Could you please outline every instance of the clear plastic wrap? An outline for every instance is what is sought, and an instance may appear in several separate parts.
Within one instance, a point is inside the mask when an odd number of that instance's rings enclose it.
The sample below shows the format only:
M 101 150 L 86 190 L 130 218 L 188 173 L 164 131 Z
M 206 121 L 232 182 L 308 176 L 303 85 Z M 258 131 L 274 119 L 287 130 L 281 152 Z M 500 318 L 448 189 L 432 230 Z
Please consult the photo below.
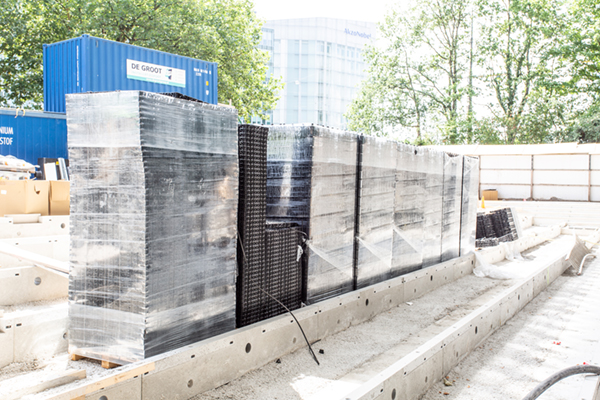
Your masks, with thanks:
M 477 225 L 477 215 L 479 187 L 479 159 L 474 157 L 463 156 L 463 179 L 461 222 L 461 230 L 460 253 L 461 256 L 465 255 L 474 250 L 475 246 Z
M 69 353 L 120 363 L 134 362 L 235 328 L 236 223 L 238 195 L 237 114 L 234 109 L 145 92 L 125 91 L 91 94 L 67 95 L 67 115 L 71 184 L 71 242 L 69 296 Z
M 442 219 L 443 203 L 444 175 L 444 159 L 445 153 L 431 148 L 425 148 L 426 170 L 426 197 L 424 201 L 423 258 L 423 267 L 430 266 L 441 262 L 442 240 Z
M 424 148 L 398 143 L 397 146 L 394 215 L 394 221 L 392 269 L 392 276 L 398 276 L 422 268 L 423 256 L 424 203 L 426 199 L 426 178 L 425 169 L 426 161 Z
M 462 197 L 462 181 L 463 157 L 458 155 L 444 154 L 444 176 L 443 199 L 442 236 L 442 262 L 458 257 L 460 253 L 461 203 Z
M 26 180 L 30 179 L 32 174 L 36 174 L 35 173 L 36 166 L 10 155 L 0 155 L 0 180 Z
M 269 129 L 267 168 L 267 219 L 285 222 L 295 222 L 301 226 L 306 235 L 306 251 L 304 259 L 305 300 L 309 304 L 353 290 L 353 255 L 358 135 L 351 133 L 315 125 L 274 125 Z
M 396 168 L 397 142 L 370 136 L 363 136 L 360 141 L 359 154 L 359 184 L 357 193 L 356 264 L 355 269 L 356 287 L 361 288 L 390 278 L 392 269 L 392 244 L 394 232 L 394 209 L 396 178 Z

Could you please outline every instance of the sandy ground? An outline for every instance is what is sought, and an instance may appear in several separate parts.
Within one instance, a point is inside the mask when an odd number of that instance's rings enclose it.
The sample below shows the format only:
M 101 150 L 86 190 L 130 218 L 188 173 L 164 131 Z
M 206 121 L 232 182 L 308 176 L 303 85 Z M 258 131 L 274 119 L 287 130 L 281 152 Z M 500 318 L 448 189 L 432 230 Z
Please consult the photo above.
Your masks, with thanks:
M 451 371 L 448 377 L 454 382 L 453 386 L 446 386 L 440 381 L 421 398 L 425 400 L 444 399 L 476 400 L 485 399 L 521 399 L 540 382 L 559 370 L 585 362 L 600 365 L 600 260 L 587 261 L 582 276 L 575 276 L 569 270 L 490 337 Z M 563 380 L 550 388 L 538 399 L 545 400 L 584 399 L 583 384 L 589 388 L 598 378 L 580 375 Z

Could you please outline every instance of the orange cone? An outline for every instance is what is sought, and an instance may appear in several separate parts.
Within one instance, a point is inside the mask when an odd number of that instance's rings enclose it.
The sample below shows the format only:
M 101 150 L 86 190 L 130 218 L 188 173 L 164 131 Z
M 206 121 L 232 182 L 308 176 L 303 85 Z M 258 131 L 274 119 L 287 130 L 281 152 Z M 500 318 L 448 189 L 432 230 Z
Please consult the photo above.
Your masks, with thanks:
M 486 197 L 482 196 L 481 203 L 481 208 L 484 209 L 485 209 L 485 198 Z

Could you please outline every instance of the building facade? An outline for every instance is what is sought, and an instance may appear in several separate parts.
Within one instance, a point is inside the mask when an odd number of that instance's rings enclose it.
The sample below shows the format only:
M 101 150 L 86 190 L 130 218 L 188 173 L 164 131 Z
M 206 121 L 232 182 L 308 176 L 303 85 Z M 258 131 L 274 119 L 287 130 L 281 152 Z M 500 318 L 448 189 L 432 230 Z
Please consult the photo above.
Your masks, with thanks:
M 313 123 L 340 128 L 346 128 L 346 120 L 344 116 L 347 107 L 355 96 L 361 81 L 366 78 L 366 68 L 362 54 L 365 45 L 370 43 L 375 37 L 376 27 L 374 23 L 325 18 L 304 18 L 267 21 L 263 29 L 263 40 L 260 47 L 271 52 L 269 72 L 273 77 L 280 77 L 285 85 L 279 94 L 280 98 L 276 108 L 270 113 L 270 120 L 265 123 Z

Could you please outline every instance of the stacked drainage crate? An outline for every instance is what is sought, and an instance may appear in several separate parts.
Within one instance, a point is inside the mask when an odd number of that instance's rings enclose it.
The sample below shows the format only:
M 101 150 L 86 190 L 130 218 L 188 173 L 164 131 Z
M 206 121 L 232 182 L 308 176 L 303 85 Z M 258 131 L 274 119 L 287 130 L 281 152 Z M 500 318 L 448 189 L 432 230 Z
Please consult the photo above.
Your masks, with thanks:
M 444 171 L 444 153 L 430 148 L 424 149 L 426 161 L 426 195 L 424 203 L 424 232 L 423 243 L 423 267 L 427 267 L 441 262 L 442 236 L 443 189 L 444 183 L 443 175 Z
M 356 246 L 356 261 L 355 270 L 356 288 L 362 288 L 387 279 L 392 276 L 392 252 L 394 229 L 394 209 L 396 178 L 396 168 L 397 142 L 370 136 L 362 136 L 360 141 L 359 154 L 359 183 L 357 191 Z
M 441 261 L 446 261 L 460 256 L 460 238 L 462 187 L 463 156 L 449 154 L 444 154 L 443 197 L 442 237 L 442 257 Z
M 474 157 L 463 156 L 462 193 L 461 225 L 460 244 L 460 255 L 462 256 L 467 254 L 475 249 L 477 222 L 477 214 L 479 186 L 479 159 Z
M 266 286 L 266 290 L 269 294 L 264 305 L 263 313 L 264 319 L 284 313 L 286 309 L 282 305 L 291 311 L 301 307 L 303 278 L 299 255 L 299 250 L 302 235 L 298 225 L 294 223 L 267 222 L 265 234 L 266 250 L 266 263 L 268 270 Z
M 294 222 L 300 225 L 306 236 L 306 245 L 304 261 L 305 291 L 304 298 L 308 304 L 351 291 L 354 285 L 353 266 L 357 153 L 358 140 L 355 134 L 319 126 L 307 125 L 282 125 L 270 127 L 268 144 L 267 203 L 267 218 L 284 222 Z
M 519 221 L 515 216 L 516 214 L 512 208 L 503 208 L 487 212 L 481 212 L 477 214 L 477 226 L 476 247 L 486 247 L 495 246 L 501 243 L 514 241 L 522 237 L 522 232 Z
M 266 208 L 266 153 L 268 129 L 252 125 L 239 125 L 238 134 L 239 169 L 238 238 L 239 243 L 238 250 L 237 307 L 236 317 L 238 326 L 244 326 L 260 320 L 262 310 L 266 301 L 265 286 L 266 275 L 265 240 Z
M 425 220 L 424 205 L 426 201 L 426 154 L 424 148 L 398 143 L 397 145 L 394 214 L 393 250 L 392 262 L 392 276 L 398 276 L 422 268 L 423 262 L 423 233 Z
M 240 184 L 239 193 L 238 229 L 239 233 L 237 295 L 237 323 L 239 327 L 248 325 L 285 312 L 285 308 L 280 303 L 290 310 L 299 309 L 302 292 L 302 279 L 300 265 L 297 258 L 300 234 L 296 224 L 266 223 L 267 145 L 268 128 L 254 125 L 240 125 L 238 129 L 239 139 Z
M 178 99 L 146 92 L 125 91 L 93 94 L 75 94 L 67 96 L 68 139 L 71 174 L 71 266 L 69 288 L 69 353 L 124 364 L 165 352 L 235 328 L 236 221 L 238 197 L 237 113 L 234 109 Z

